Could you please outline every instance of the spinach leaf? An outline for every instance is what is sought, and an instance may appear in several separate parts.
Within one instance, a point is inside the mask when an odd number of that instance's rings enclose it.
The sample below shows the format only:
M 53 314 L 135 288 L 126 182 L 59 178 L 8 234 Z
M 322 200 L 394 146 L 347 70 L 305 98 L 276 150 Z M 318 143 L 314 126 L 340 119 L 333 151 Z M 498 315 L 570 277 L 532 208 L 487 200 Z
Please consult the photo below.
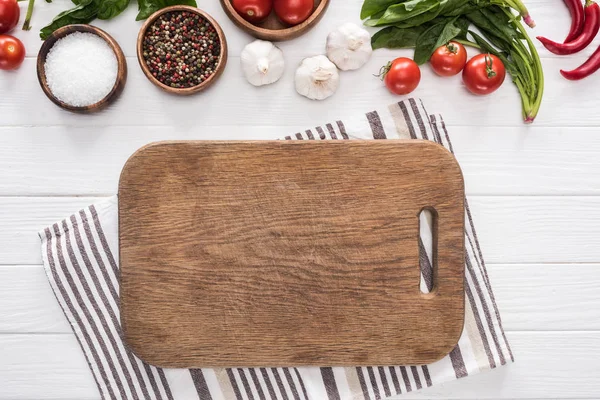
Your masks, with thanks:
M 461 26 L 457 25 L 458 16 L 446 22 L 434 25 L 423 33 L 417 40 L 414 57 L 415 62 L 420 65 L 426 63 L 437 48 L 447 43 L 463 32 Z
M 101 0 L 99 6 L 98 10 L 97 17 L 102 20 L 106 20 L 111 19 L 119 14 L 126 9 L 129 4 L 130 0 Z
M 368 26 L 377 26 L 388 25 L 407 20 L 428 12 L 428 11 L 437 9 L 440 5 L 440 0 L 410 0 L 388 7 L 382 17 L 376 20 L 372 19 L 366 22 Z M 437 16 L 437 13 L 431 13 L 429 21 Z M 422 23 L 427 21 L 421 21 Z
M 425 31 L 426 27 L 424 24 L 420 26 L 407 28 L 403 29 L 392 26 L 383 29 L 379 31 L 373 36 L 371 41 L 373 49 L 386 48 L 394 49 L 407 48 L 415 48 L 418 37 Z
M 510 22 L 510 21 L 504 12 L 497 7 L 491 7 L 487 8 L 483 8 L 479 10 L 487 19 L 493 26 L 500 33 L 509 40 L 515 39 L 520 35 L 517 31 Z
M 136 21 L 142 20 L 147 18 L 156 11 L 163 8 L 174 5 L 187 5 L 191 6 L 196 7 L 197 5 L 195 0 L 138 0 L 138 5 L 139 11 L 137 16 Z
M 98 3 L 93 0 L 79 0 L 79 4 L 73 8 L 62 12 L 55 17 L 50 24 L 42 28 L 40 32 L 40 37 L 44 40 L 57 29 L 70 24 L 87 24 L 96 18 L 98 10 Z
M 404 21 L 393 24 L 393 26 L 406 28 L 409 27 L 413 27 L 417 26 L 434 21 L 438 18 L 439 14 L 439 8 L 435 8 L 421 14 L 415 16 Z
M 361 20 L 371 17 L 378 13 L 386 10 L 390 6 L 397 3 L 401 2 L 403 0 L 365 0 L 362 7 L 360 15 Z
M 447 16 L 456 16 L 463 15 L 470 12 L 474 11 L 488 5 L 490 0 L 447 0 L 446 2 L 442 2 L 441 6 L 440 15 Z
M 503 22 L 500 16 L 485 9 L 480 9 L 467 14 L 467 18 L 481 31 L 492 36 L 497 39 L 500 39 L 507 44 L 499 47 L 509 48 L 510 43 L 519 37 L 518 33 L 507 20 Z

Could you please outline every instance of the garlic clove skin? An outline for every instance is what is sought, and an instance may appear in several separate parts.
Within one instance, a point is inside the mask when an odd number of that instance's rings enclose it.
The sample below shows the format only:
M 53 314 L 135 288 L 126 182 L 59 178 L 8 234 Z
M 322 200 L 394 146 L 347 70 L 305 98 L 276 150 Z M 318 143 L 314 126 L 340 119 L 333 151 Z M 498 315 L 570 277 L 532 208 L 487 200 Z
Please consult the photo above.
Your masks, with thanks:
M 257 40 L 245 46 L 241 54 L 241 67 L 248 82 L 255 86 L 261 86 L 271 84 L 277 81 L 282 77 L 285 67 L 285 63 L 282 51 L 272 43 L 267 41 Z
M 345 71 L 358 69 L 365 65 L 372 55 L 371 37 L 368 31 L 352 23 L 345 23 L 329 34 L 327 41 L 326 52 L 329 59 L 341 70 Z
M 295 86 L 298 93 L 310 99 L 317 100 L 323 100 L 334 94 L 339 85 L 339 73 L 336 66 L 323 54 L 318 56 L 310 57 L 303 60 L 296 72 L 295 79 Z

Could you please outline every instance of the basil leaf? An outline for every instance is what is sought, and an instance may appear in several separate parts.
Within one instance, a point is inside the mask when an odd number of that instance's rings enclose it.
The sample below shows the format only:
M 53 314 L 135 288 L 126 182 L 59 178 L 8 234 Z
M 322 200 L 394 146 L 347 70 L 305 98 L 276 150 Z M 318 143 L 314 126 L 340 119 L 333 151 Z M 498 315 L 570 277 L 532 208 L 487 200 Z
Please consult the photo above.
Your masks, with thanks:
M 460 34 L 462 31 L 461 27 L 456 25 L 457 17 L 456 17 L 445 23 L 440 23 L 433 26 L 423 33 L 417 40 L 414 57 L 415 62 L 420 65 L 426 63 L 431 57 L 434 51 L 439 47 L 446 44 Z
M 371 17 L 378 13 L 386 10 L 390 6 L 397 3 L 401 2 L 403 0 L 366 0 L 363 4 L 360 15 L 361 20 Z
M 196 0 L 138 0 L 138 5 L 139 11 L 137 16 L 136 21 L 142 20 L 148 18 L 152 14 L 160 9 L 170 6 L 175 5 L 187 5 L 197 7 Z
M 388 25 L 403 21 L 410 19 L 434 9 L 439 8 L 440 4 L 440 0 L 411 0 L 388 7 L 382 17 L 377 20 L 369 20 L 369 26 L 375 26 Z M 437 13 L 433 14 L 433 12 L 428 20 L 434 19 L 437 15 Z
M 130 0 L 101 0 L 99 6 L 98 10 L 97 17 L 102 20 L 106 20 L 111 19 L 119 14 L 126 9 L 129 4 Z
M 373 49 L 386 48 L 394 49 L 407 48 L 415 48 L 418 37 L 426 30 L 426 26 L 422 25 L 420 26 L 403 29 L 392 26 L 382 29 L 373 36 L 371 41 Z
M 92 0 L 80 0 L 78 5 L 71 9 L 63 11 L 54 18 L 50 24 L 42 28 L 40 32 L 40 38 L 43 40 L 47 39 L 55 30 L 64 26 L 72 24 L 85 24 L 89 23 L 96 18 L 98 7 L 97 3 Z

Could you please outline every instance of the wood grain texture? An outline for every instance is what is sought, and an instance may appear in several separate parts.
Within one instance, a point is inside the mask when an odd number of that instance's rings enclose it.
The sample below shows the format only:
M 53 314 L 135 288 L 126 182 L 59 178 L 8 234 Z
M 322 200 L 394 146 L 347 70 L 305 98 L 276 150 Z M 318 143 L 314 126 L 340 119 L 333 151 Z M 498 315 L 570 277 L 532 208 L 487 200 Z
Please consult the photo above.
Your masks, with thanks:
M 220 0 L 223 9 L 227 15 L 234 23 L 239 28 L 251 35 L 259 39 L 270 41 L 281 41 L 290 40 L 298 37 L 314 27 L 322 18 L 329 4 L 329 0 L 314 0 L 314 10 L 307 20 L 295 26 L 290 26 L 279 20 L 274 11 L 269 16 L 265 21 L 255 25 L 245 20 L 234 8 L 231 0 Z
M 282 128 L 273 126 L 224 125 L 204 126 L 188 130 L 173 126 L 161 127 L 135 127 L 115 126 L 108 129 L 100 127 L 0 127 L 0 170 L 12 172 L 0 175 L 0 196 L 37 196 L 110 195 L 116 192 L 120 172 L 128 157 L 137 149 L 153 141 L 166 140 L 224 140 L 233 139 L 272 140 L 294 132 L 303 132 L 309 125 Z M 518 196 L 559 195 L 600 195 L 600 144 L 600 136 L 597 128 L 549 128 L 523 125 L 515 128 L 455 126 L 449 127 L 456 156 L 460 163 L 465 179 L 467 197 L 481 195 Z M 52 167 L 41 169 L 38 165 L 47 165 Z
M 429 363 L 441 358 L 453 348 L 462 332 L 464 315 L 464 187 L 460 168 L 451 154 L 430 141 L 264 142 L 166 142 L 147 146 L 130 158 L 122 173 L 119 188 L 119 218 L 121 281 L 121 319 L 126 341 L 141 358 L 155 365 L 174 367 L 328 365 L 388 365 Z M 426 296 L 419 291 L 418 214 L 424 207 L 432 207 L 436 214 L 436 258 L 435 290 Z
M 600 264 L 486 264 L 499 308 L 502 313 L 503 328 L 507 331 L 571 331 L 600 330 Z M 72 330 L 52 292 L 42 265 L 30 266 L 0 266 L 0 334 L 49 333 L 71 334 Z
M 227 64 L 228 54 L 227 41 L 224 33 L 221 27 L 212 16 L 196 7 L 180 5 L 175 5 L 160 9 L 150 16 L 143 24 L 137 36 L 137 46 L 136 44 L 138 62 L 144 74 L 151 83 L 168 93 L 185 96 L 198 93 L 206 89 L 216 82 L 223 73 Z M 220 44 L 220 53 L 217 67 L 213 74 L 205 81 L 197 85 L 186 88 L 174 88 L 166 85 L 154 77 L 150 71 L 144 59 L 143 52 L 143 42 L 147 29 L 162 15 L 168 12 L 182 12 L 184 11 L 194 13 L 199 15 L 206 19 L 215 29 L 219 38 Z
M 116 100 L 122 94 L 127 78 L 127 63 L 121 47 L 111 36 L 101 29 L 94 26 L 81 24 L 74 24 L 62 27 L 53 32 L 44 42 L 38 54 L 37 61 L 37 74 L 38 80 L 45 94 L 53 103 L 66 110 L 79 113 L 89 113 L 99 111 L 105 108 Z M 96 103 L 86 106 L 73 106 L 59 99 L 53 94 L 48 85 L 46 79 L 45 68 L 46 58 L 49 52 L 57 41 L 75 32 L 85 32 L 94 34 L 105 40 L 115 54 L 117 61 L 117 76 L 115 84 L 109 93 L 102 99 Z

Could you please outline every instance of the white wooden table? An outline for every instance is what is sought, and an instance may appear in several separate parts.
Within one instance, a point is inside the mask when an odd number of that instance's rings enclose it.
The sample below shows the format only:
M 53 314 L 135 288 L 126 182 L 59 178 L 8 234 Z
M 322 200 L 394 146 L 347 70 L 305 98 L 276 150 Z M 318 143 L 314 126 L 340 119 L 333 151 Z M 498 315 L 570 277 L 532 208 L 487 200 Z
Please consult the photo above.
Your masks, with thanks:
M 323 21 L 305 37 L 281 44 L 288 66 L 281 82 L 258 90 L 247 84 L 240 71 L 238 55 L 251 38 L 234 27 L 215 0 L 199 0 L 199 5 L 220 21 L 230 43 L 229 64 L 221 80 L 207 92 L 187 99 L 165 95 L 146 80 L 135 59 L 135 41 L 140 24 L 135 21 L 135 5 L 113 21 L 97 22 L 120 42 L 129 63 L 129 79 L 122 98 L 109 109 L 94 116 L 65 113 L 44 97 L 35 74 L 35 58 L 41 44 L 37 31 L 71 2 L 57 0 L 51 4 L 37 0 L 31 33 L 15 32 L 27 44 L 27 58 L 18 72 L 0 72 L 0 399 L 99 399 L 98 392 L 79 346 L 50 289 L 42 267 L 37 230 L 115 192 L 120 170 L 128 156 L 141 145 L 160 139 L 272 139 L 337 118 L 367 111 L 402 99 L 391 95 L 373 75 L 381 66 L 398 55 L 411 55 L 410 51 L 377 51 L 367 66 L 358 72 L 342 73 L 339 93 L 325 102 L 312 102 L 294 93 L 293 70 L 303 57 L 322 53 L 328 32 L 342 22 L 357 22 L 361 0 L 334 0 Z M 557 70 L 578 66 L 596 47 L 598 40 L 581 54 L 561 59 L 541 50 L 547 80 L 545 97 L 539 117 L 531 127 L 521 123 L 519 95 L 509 79 L 495 95 L 481 98 L 467 94 L 459 78 L 440 79 L 424 65 L 422 82 L 414 95 L 422 98 L 430 112 L 443 113 L 466 178 L 467 190 L 502 317 L 517 363 L 492 372 L 411 394 L 405 398 L 598 398 L 600 394 L 600 88 L 600 74 L 576 83 L 563 80 Z M 538 25 L 531 35 L 542 34 L 559 39 L 567 35 L 569 16 L 560 0 L 527 0 L 527 4 Z

